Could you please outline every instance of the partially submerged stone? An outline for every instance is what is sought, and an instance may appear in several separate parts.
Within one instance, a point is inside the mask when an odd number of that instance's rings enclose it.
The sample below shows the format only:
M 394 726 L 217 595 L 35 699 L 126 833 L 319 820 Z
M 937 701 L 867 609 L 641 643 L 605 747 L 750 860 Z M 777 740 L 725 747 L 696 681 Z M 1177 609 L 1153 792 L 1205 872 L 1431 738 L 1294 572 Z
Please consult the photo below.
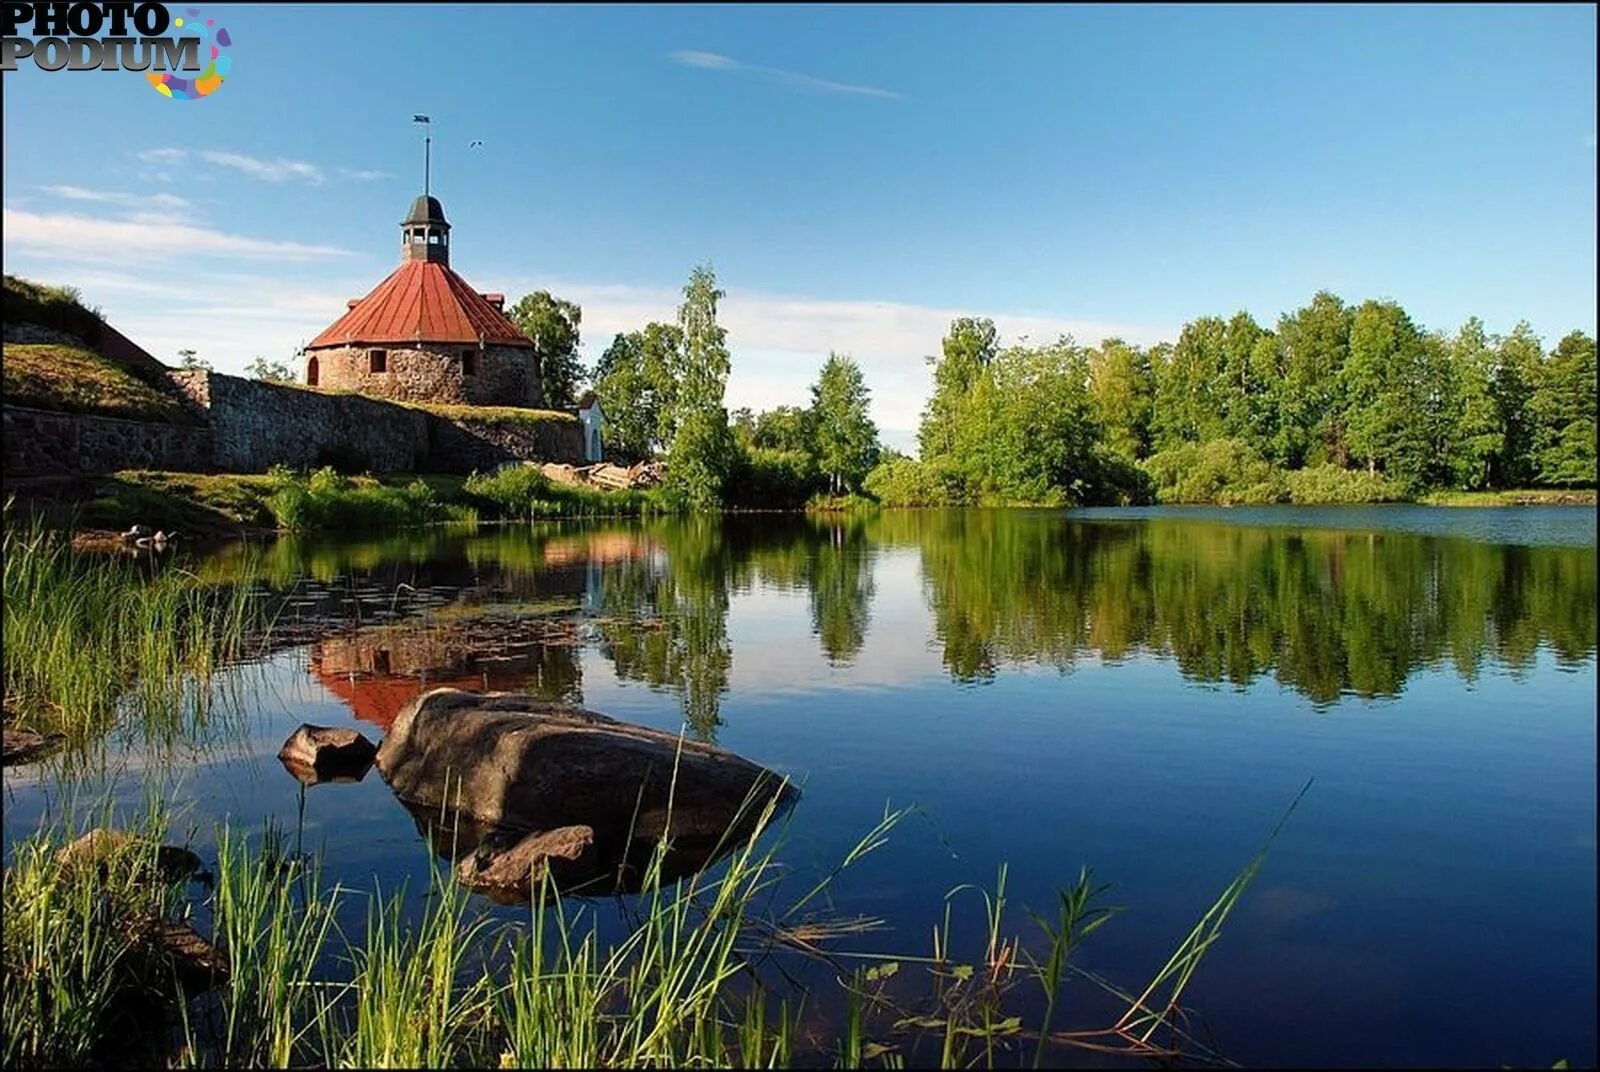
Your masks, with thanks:
M 64 737 L 59 734 L 42 734 L 6 725 L 3 729 L 3 748 L 0 752 L 0 765 L 8 766 L 36 761 L 52 753 L 64 743 Z
M 473 852 L 460 861 L 455 872 L 462 884 L 504 902 L 521 902 L 548 878 L 559 889 L 580 886 L 595 873 L 595 831 L 590 826 L 569 826 L 553 830 L 517 836 L 514 832 L 495 830 L 481 841 Z
M 56 855 L 56 865 L 64 870 L 91 866 L 103 871 L 118 855 L 130 854 L 137 867 L 151 861 L 159 880 L 170 883 L 180 882 L 201 874 L 203 865 L 198 855 L 184 847 L 168 845 L 155 846 L 153 855 L 146 840 L 126 831 L 98 828 L 87 832 L 59 850 Z
M 399 715 L 376 755 L 379 771 L 442 856 L 464 860 L 458 874 L 467 884 L 504 890 L 531 885 L 547 871 L 559 889 L 598 893 L 635 890 L 658 843 L 667 842 L 662 874 L 666 880 L 692 873 L 749 838 L 770 801 L 787 808 L 797 795 L 782 777 L 721 748 L 526 695 L 438 689 L 424 695 Z
M 357 730 L 302 724 L 285 742 L 278 755 L 287 770 L 303 784 L 311 785 L 332 781 L 360 781 L 372 766 L 378 748 L 364 735 Z
M 226 981 L 230 966 L 226 955 L 205 939 L 186 921 L 159 921 L 149 926 L 143 936 L 169 967 L 173 978 L 186 994 L 195 994 Z

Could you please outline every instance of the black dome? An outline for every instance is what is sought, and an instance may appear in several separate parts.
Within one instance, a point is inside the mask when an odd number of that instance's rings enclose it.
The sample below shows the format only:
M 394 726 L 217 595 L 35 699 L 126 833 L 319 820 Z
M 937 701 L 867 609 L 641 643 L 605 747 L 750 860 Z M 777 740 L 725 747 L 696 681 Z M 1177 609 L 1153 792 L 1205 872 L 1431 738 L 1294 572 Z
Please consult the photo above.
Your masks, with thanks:
M 441 203 L 437 198 L 424 195 L 416 198 L 407 217 L 403 222 L 404 224 L 423 223 L 439 223 L 448 225 Z

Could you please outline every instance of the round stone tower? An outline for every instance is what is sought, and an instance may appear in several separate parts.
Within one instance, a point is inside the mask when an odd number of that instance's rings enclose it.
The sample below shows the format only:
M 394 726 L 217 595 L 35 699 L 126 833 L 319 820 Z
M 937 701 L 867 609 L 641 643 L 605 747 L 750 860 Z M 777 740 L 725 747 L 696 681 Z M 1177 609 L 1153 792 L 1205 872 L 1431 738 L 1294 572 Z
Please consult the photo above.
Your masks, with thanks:
M 346 313 L 304 347 L 306 383 L 406 401 L 532 407 L 542 405 L 539 371 L 533 345 L 504 313 L 504 295 L 478 293 L 450 267 L 450 225 L 438 198 L 419 195 L 402 224 L 402 264 L 365 297 L 349 301 Z

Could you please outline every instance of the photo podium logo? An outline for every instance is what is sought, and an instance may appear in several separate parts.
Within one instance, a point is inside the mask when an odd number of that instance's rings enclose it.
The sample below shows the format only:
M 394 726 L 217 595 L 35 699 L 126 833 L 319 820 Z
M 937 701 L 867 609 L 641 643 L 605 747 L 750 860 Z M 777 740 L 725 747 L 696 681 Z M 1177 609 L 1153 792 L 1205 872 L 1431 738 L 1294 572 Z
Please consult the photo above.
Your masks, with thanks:
M 197 8 L 184 8 L 177 14 L 161 3 L 3 3 L 0 12 L 0 70 L 13 73 L 24 60 L 44 71 L 139 71 L 156 91 L 170 100 L 197 100 L 211 95 L 223 85 L 231 71 L 231 38 L 227 29 Z

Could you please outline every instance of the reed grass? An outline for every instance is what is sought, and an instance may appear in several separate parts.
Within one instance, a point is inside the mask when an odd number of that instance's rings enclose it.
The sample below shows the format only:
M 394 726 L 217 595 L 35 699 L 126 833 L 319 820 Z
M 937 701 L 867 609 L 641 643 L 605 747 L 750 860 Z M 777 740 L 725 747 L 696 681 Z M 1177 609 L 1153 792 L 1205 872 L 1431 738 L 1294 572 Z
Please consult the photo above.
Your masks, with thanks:
M 0 959 L 4 967 L 2 1012 L 4 1068 L 74 1067 L 111 1062 L 118 1052 L 130 1064 L 138 1063 L 137 1051 L 126 1042 L 151 1016 L 152 1006 L 159 1002 L 164 967 L 160 951 L 149 944 L 147 924 L 173 917 L 181 901 L 178 890 L 159 878 L 158 839 L 131 838 L 96 852 L 94 865 L 65 866 L 57 854 L 90 824 L 74 825 L 69 814 L 15 847 L 0 890 L 4 907 Z M 165 829 L 165 811 L 152 796 L 139 829 Z
M 251 631 L 260 624 L 259 608 L 244 586 L 208 585 L 182 569 L 156 569 L 150 561 L 125 561 L 74 552 L 63 535 L 34 525 L 12 526 L 8 511 L 3 539 L 4 573 L 4 676 L 7 721 L 78 744 L 103 734 L 122 714 L 163 733 L 204 718 L 210 695 L 205 686 L 220 667 L 243 656 Z

